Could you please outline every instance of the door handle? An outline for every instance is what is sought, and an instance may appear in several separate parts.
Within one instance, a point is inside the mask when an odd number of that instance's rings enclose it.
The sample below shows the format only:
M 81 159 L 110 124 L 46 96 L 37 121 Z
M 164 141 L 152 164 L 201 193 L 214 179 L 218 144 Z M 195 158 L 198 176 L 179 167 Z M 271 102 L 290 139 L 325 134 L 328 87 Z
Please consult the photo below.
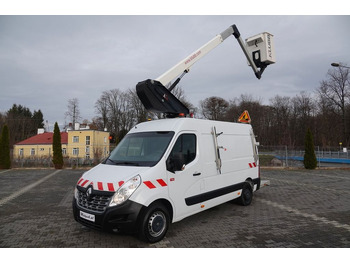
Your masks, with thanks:
M 201 175 L 201 173 L 194 173 L 193 176 L 197 176 Z

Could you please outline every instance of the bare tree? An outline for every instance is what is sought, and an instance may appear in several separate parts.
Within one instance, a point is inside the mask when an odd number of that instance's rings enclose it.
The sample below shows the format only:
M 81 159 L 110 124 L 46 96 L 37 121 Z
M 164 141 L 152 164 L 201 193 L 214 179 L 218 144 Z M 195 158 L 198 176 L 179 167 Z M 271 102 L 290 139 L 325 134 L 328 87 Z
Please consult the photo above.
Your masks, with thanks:
M 277 144 L 282 145 L 291 145 L 292 141 L 290 131 L 290 122 L 291 106 L 290 97 L 285 96 L 283 97 L 276 95 L 274 98 L 270 99 L 270 104 L 272 108 L 274 120 L 274 128 L 272 129 L 273 137 Z
M 344 145 L 349 145 L 349 141 L 348 130 L 346 122 L 346 108 L 349 103 L 350 99 L 350 81 L 349 68 L 343 67 L 339 67 L 337 68 L 328 70 L 327 75 L 326 74 L 327 79 L 321 81 L 320 86 L 317 90 L 320 98 L 330 102 L 334 111 L 338 114 L 341 121 L 342 129 L 342 141 Z
M 119 101 L 122 94 L 120 90 L 118 89 L 111 89 L 113 90 L 105 91 L 105 92 L 107 100 L 108 112 L 109 124 L 109 128 L 108 128 L 114 135 L 118 135 L 120 130 L 120 114 L 121 110 L 120 107 L 120 103 Z
M 317 100 L 317 112 L 315 118 L 315 126 L 318 130 L 315 134 L 315 143 L 319 144 L 325 147 L 337 145 L 342 139 L 342 126 L 341 121 L 338 121 L 339 115 L 335 112 L 334 107 L 330 101 L 324 97 L 319 96 Z
M 66 117 L 70 117 L 69 118 L 73 125 L 73 128 L 75 128 L 75 123 L 77 123 L 81 118 L 79 107 L 79 101 L 77 98 L 73 98 L 68 100 L 67 110 L 65 114 Z
M 108 92 L 106 91 L 104 91 L 99 99 L 96 101 L 95 106 L 95 112 L 99 114 L 101 117 L 103 125 L 103 129 L 107 127 L 108 121 Z
M 204 118 L 212 120 L 224 120 L 229 106 L 229 104 L 225 99 L 218 97 L 213 96 L 201 101 L 200 100 L 200 104 L 201 112 Z
M 134 111 L 135 122 L 138 123 L 146 121 L 147 119 L 148 114 L 147 111 L 143 105 L 141 101 L 138 97 L 135 89 L 129 89 L 128 93 L 128 97 L 129 101 L 131 107 Z
M 122 92 L 120 98 L 119 96 L 120 112 L 120 127 L 119 138 L 122 139 L 126 134 L 133 126 L 135 123 L 136 113 L 133 107 L 132 106 L 130 93 L 128 92 Z
M 306 132 L 309 127 L 313 134 L 317 133 L 312 119 L 314 118 L 315 114 L 316 106 L 311 96 L 307 92 L 303 91 L 298 95 L 290 99 L 291 112 L 290 117 L 290 130 L 294 144 L 302 145 L 304 142 L 304 137 Z
M 129 91 L 123 92 L 118 89 L 111 89 L 113 90 L 104 91 L 100 98 L 99 98 L 95 104 L 96 111 L 99 115 L 97 123 L 102 120 L 104 128 L 107 128 L 117 139 L 119 142 L 127 132 L 136 123 L 140 120 L 144 122 L 146 118 L 135 97 L 137 93 Z

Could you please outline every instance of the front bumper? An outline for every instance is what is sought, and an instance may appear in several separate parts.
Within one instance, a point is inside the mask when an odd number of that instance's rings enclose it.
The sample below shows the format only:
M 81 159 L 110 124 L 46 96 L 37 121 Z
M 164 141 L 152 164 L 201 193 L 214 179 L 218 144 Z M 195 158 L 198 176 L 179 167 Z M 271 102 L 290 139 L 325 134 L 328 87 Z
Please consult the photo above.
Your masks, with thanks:
M 138 227 L 138 217 L 143 205 L 137 203 L 132 201 L 128 200 L 124 203 L 120 205 L 112 207 L 107 207 L 104 212 L 96 212 L 82 207 L 77 204 L 75 197 L 73 197 L 73 215 L 76 221 L 86 226 L 97 229 L 104 230 L 117 230 L 129 232 L 136 232 Z M 94 221 L 87 220 L 81 213 L 80 210 L 86 214 L 90 214 L 94 217 Z

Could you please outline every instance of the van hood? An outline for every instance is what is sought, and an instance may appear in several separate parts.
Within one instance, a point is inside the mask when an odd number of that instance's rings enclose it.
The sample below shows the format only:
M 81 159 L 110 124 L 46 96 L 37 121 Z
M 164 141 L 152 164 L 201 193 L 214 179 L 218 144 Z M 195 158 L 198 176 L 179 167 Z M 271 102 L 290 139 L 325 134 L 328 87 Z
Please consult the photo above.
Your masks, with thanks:
M 86 188 L 91 185 L 94 190 L 115 192 L 123 183 L 127 181 L 131 178 L 141 173 L 150 168 L 150 167 L 125 166 L 111 165 L 103 164 L 99 164 L 99 165 L 93 168 L 82 175 L 77 184 L 78 185 Z

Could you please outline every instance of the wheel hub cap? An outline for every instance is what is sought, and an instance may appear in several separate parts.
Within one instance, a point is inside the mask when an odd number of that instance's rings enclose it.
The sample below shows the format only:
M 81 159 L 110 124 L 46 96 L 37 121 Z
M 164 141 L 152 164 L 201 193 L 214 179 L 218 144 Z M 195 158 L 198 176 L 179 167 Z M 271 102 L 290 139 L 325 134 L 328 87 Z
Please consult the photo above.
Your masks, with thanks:
M 158 212 L 153 213 L 149 220 L 148 225 L 149 232 L 153 237 L 157 237 L 162 234 L 166 226 L 166 224 L 165 215 L 161 212 L 158 211 Z

